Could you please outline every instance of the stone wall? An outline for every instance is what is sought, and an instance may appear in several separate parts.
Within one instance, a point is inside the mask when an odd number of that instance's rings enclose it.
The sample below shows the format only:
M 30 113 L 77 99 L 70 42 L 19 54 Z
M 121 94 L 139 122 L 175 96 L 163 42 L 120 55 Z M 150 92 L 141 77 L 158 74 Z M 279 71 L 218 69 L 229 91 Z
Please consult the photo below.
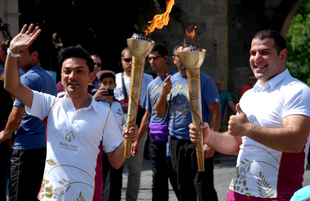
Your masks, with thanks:
M 10 26 L 10 32 L 12 37 L 19 33 L 19 15 L 20 15 L 18 11 L 18 0 L 0 0 L 0 24 L 1 22 L 8 23 Z M 3 38 L 2 34 L 0 34 L 0 39 Z
M 219 78 L 226 80 L 227 64 L 228 59 L 227 38 L 227 0 L 178 0 L 175 5 L 176 9 L 180 9 L 180 21 L 176 19 L 172 16 L 167 27 L 165 27 L 161 30 L 155 30 L 151 37 L 156 43 L 160 43 L 166 46 L 168 49 L 170 56 L 172 56 L 174 47 L 178 44 L 183 42 L 186 36 L 185 31 L 188 26 L 193 25 L 197 26 L 196 31 L 196 43 L 200 45 L 201 48 L 206 49 L 206 57 L 204 62 L 201 67 L 201 71 L 209 75 L 214 79 Z M 177 69 L 170 59 L 169 64 L 173 70 L 177 71 Z M 187 42 L 191 42 L 188 39 Z
M 178 71 L 171 58 L 173 49 L 177 44 L 182 43 L 185 37 L 185 31 L 188 26 L 193 25 L 197 26 L 196 31 L 196 42 L 202 48 L 206 49 L 206 59 L 201 67 L 201 71 L 211 76 L 214 80 L 221 79 L 224 81 L 224 89 L 227 89 L 232 95 L 235 102 L 238 102 L 240 97 L 240 90 L 246 83 L 246 76 L 252 72 L 248 63 L 250 43 L 253 35 L 259 30 L 266 28 L 272 28 L 281 31 L 282 35 L 286 35 L 290 22 L 296 11 L 301 0 L 202 0 L 175 0 L 175 4 L 172 10 L 171 17 L 168 25 L 161 30 L 156 30 L 151 34 L 151 38 L 157 43 L 161 43 L 167 47 L 169 52 L 169 65 L 174 71 Z M 18 0 L 0 0 L 0 18 L 11 25 L 11 35 L 14 36 L 19 32 L 18 13 Z M 156 14 L 165 12 L 164 0 L 151 0 L 146 5 L 149 11 L 147 19 Z M 145 16 L 141 15 L 141 22 L 137 22 L 138 30 L 145 26 Z M 151 73 L 155 73 L 149 66 L 146 66 L 146 72 Z
M 156 43 L 160 43 L 166 46 L 171 55 L 174 46 L 182 42 L 185 37 L 185 29 L 191 25 L 196 25 L 196 41 L 202 48 L 206 49 L 206 57 L 200 71 L 211 76 L 214 80 L 221 79 L 225 82 L 223 88 L 228 90 L 233 97 L 235 103 L 239 102 L 241 89 L 246 83 L 246 76 L 253 73 L 249 65 L 249 55 L 250 45 L 253 35 L 259 30 L 271 28 L 279 31 L 285 36 L 288 30 L 290 22 L 296 11 L 301 0 L 238 0 L 177 0 L 173 9 L 177 11 L 177 15 L 172 12 L 171 18 L 169 24 L 161 30 L 156 30 L 151 36 Z M 178 71 L 170 58 L 169 63 L 172 69 Z M 146 70 L 151 69 L 146 66 Z M 226 117 L 224 122 L 228 122 Z M 233 113 L 230 111 L 228 116 Z
M 301 0 L 250 0 L 235 0 L 231 1 L 225 0 L 177 0 L 173 9 L 169 24 L 161 30 L 155 30 L 151 37 L 156 43 L 160 43 L 166 46 L 171 56 L 173 47 L 183 41 L 185 37 L 185 29 L 191 25 L 196 25 L 196 41 L 202 48 L 206 49 L 206 57 L 200 71 L 211 76 L 214 80 L 221 79 L 224 81 L 224 88 L 231 92 L 235 102 L 239 102 L 241 89 L 246 83 L 246 79 L 247 75 L 252 73 L 248 61 L 249 57 L 250 43 L 253 35 L 259 30 L 270 28 L 280 31 L 285 36 L 289 27 L 289 24 L 296 11 Z M 178 71 L 170 58 L 169 63 L 172 69 Z M 146 67 L 147 71 L 151 72 L 150 68 Z
M 228 23 L 228 48 L 229 52 L 228 57 L 228 81 L 227 90 L 230 91 L 234 98 L 235 102 L 239 102 L 241 88 L 246 84 L 246 79 L 247 75 L 252 73 L 248 60 L 249 60 L 249 53 L 251 40 L 257 31 L 264 29 L 273 29 L 282 33 L 285 38 L 289 27 L 288 25 L 296 12 L 301 0 L 264 0 L 266 1 L 256 0 L 249 1 L 247 0 L 235 0 L 233 1 L 228 1 Z

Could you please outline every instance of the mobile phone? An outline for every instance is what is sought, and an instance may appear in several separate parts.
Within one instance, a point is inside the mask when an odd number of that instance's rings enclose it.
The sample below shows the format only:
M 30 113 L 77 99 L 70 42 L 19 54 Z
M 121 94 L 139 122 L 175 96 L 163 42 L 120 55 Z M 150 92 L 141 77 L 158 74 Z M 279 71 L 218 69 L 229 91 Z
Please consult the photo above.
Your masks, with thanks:
M 110 96 L 114 96 L 114 89 L 107 89 L 108 93 L 107 95 Z
M 169 76 L 169 73 L 168 73 L 164 75 L 166 76 L 165 77 Z

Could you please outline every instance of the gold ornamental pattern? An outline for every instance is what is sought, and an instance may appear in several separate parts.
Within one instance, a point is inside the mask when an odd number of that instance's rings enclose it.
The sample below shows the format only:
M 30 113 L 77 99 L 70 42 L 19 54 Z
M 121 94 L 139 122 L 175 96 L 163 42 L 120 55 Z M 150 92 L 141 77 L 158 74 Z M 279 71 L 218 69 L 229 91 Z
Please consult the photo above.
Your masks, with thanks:
M 200 51 L 187 51 L 179 52 L 179 54 L 178 55 L 185 67 L 186 67 L 187 73 L 188 86 L 191 104 L 191 108 L 192 120 L 193 123 L 198 129 L 202 121 L 202 116 L 201 95 L 200 72 L 200 67 L 202 64 L 204 60 L 206 51 L 203 49 Z M 200 141 L 196 143 L 196 153 L 197 157 L 198 171 L 205 171 L 204 162 L 203 143 L 202 138 Z M 202 133 L 200 129 L 200 134 Z
M 40 194 L 40 200 L 48 201 L 49 200 L 54 200 L 56 199 L 60 201 L 63 201 L 64 199 L 65 194 L 70 193 L 71 187 L 72 186 L 76 185 L 81 184 L 86 187 L 82 189 L 86 191 L 87 191 L 86 188 L 90 188 L 92 191 L 94 188 L 94 180 L 89 173 L 88 173 L 84 170 L 78 167 L 69 165 L 65 165 L 57 164 L 54 160 L 50 159 L 46 159 L 46 169 L 50 170 L 48 171 L 44 174 L 44 176 L 42 182 Z M 91 180 L 91 184 L 88 180 L 88 182 L 84 181 L 68 181 L 68 180 L 61 177 L 58 178 L 58 182 L 57 182 L 52 185 L 49 179 L 49 173 L 56 171 L 60 171 L 58 170 L 62 168 L 67 168 L 73 171 L 73 170 L 78 172 L 79 174 L 83 174 L 88 175 Z M 85 201 L 85 198 L 82 191 L 80 191 L 79 195 L 75 195 L 77 200 L 81 201 Z
M 133 61 L 132 65 L 134 66 L 131 71 L 131 72 L 133 75 L 131 80 L 132 80 L 130 88 L 137 87 L 141 87 L 142 80 L 143 76 L 143 74 L 145 63 L 145 58 L 137 58 L 133 56 L 132 63 Z
M 193 100 L 194 101 L 201 98 L 201 93 L 200 88 L 201 90 L 200 81 L 200 69 L 198 68 L 187 68 L 187 76 L 189 87 L 190 91 L 189 89 L 191 101 Z
M 136 121 L 137 111 L 139 102 L 139 98 L 140 94 L 144 68 L 145 64 L 146 57 L 151 51 L 152 50 L 155 43 L 154 41 L 148 41 L 130 38 L 128 39 L 127 40 L 127 44 L 133 55 L 132 59 L 131 78 L 128 109 L 127 118 L 127 129 L 135 125 Z M 131 147 L 132 142 L 130 141 L 126 141 L 125 144 L 124 156 L 125 158 L 129 158 L 130 157 Z

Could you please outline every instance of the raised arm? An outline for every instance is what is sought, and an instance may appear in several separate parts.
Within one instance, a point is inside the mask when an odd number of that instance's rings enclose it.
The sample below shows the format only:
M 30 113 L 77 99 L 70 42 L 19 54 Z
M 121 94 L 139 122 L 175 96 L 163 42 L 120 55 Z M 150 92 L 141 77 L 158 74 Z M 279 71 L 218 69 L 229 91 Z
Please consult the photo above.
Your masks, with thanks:
M 167 96 L 170 92 L 172 88 L 172 84 L 170 80 L 171 75 L 170 75 L 166 77 L 166 78 L 163 82 L 162 87 L 162 91 L 158 100 L 155 106 L 156 111 L 156 115 L 161 118 L 163 118 L 165 116 L 167 108 Z
M 7 54 L 5 65 L 4 82 L 4 88 L 15 97 L 18 99 L 28 107 L 31 108 L 32 104 L 33 94 L 32 90 L 22 84 L 21 84 L 19 76 L 18 68 L 17 64 L 18 54 L 20 50 L 27 48 L 31 45 L 33 41 L 37 38 L 41 31 L 38 26 L 32 31 L 34 26 L 32 23 L 27 30 L 27 25 L 24 25 L 20 33 L 13 38 L 8 49 L 11 53 Z

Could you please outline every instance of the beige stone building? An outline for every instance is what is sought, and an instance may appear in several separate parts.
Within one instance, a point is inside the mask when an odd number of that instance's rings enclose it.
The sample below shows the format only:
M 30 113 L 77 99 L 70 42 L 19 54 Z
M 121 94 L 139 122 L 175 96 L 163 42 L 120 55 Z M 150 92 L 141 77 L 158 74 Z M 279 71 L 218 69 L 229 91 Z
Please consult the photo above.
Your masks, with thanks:
M 19 17 L 20 13 L 18 11 L 18 0 L 0 0 L 0 23 L 5 23 L 9 24 L 10 32 L 11 36 L 15 37 L 14 36 L 19 32 Z M 0 39 L 3 38 L 3 34 L 1 32 L 0 36 Z

